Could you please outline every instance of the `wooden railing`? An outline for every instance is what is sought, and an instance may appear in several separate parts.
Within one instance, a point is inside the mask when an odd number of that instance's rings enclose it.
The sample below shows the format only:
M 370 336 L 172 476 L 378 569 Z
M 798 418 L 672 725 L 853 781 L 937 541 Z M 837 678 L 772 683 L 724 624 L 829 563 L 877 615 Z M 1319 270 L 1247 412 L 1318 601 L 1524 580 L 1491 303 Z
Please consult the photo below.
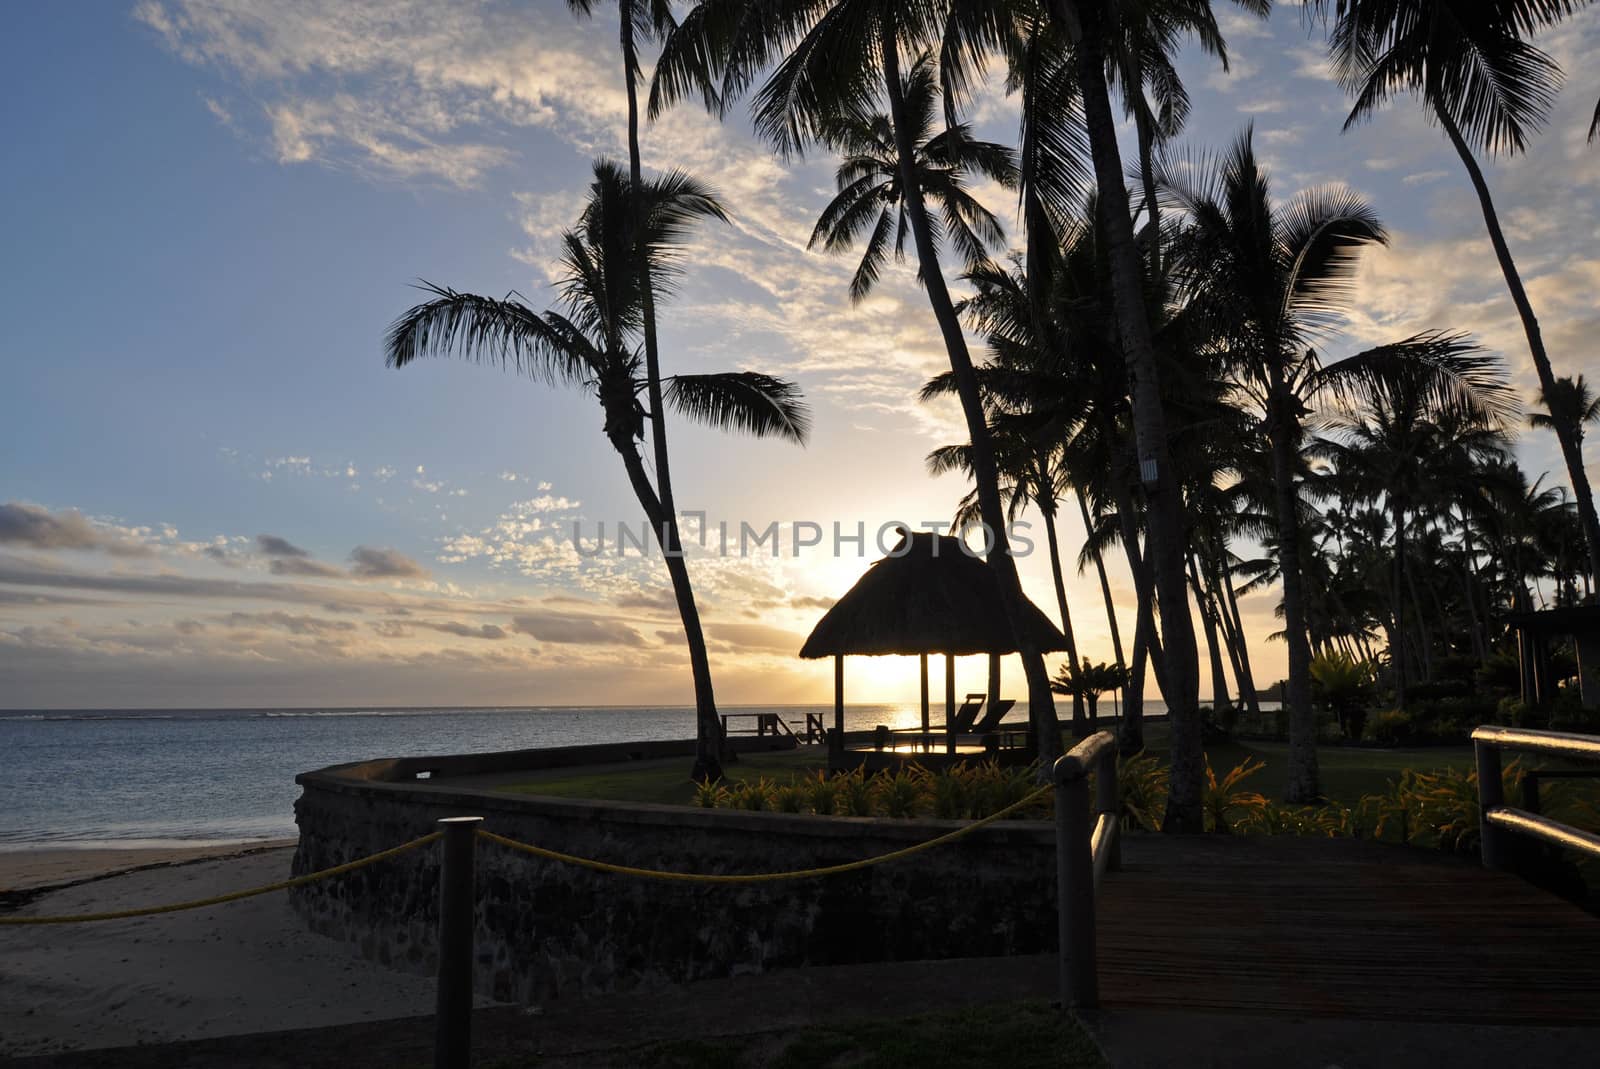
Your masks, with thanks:
M 1061 999 L 1064 1007 L 1086 1009 L 1095 1007 L 1098 1000 L 1095 918 L 1095 900 L 1103 872 L 1120 867 L 1120 809 L 1115 735 L 1104 730 L 1081 741 L 1054 764 L 1058 897 L 1058 920 Z M 1088 781 L 1092 773 L 1095 780 L 1092 800 Z
M 1542 769 L 1527 774 L 1534 779 L 1530 790 L 1525 786 L 1522 809 L 1506 805 L 1501 754 L 1506 750 L 1577 761 L 1600 762 L 1600 737 L 1482 725 L 1473 732 L 1479 786 L 1481 851 L 1483 866 L 1500 870 L 1511 866 L 1512 856 L 1510 837 L 1513 833 L 1526 835 L 1543 842 L 1579 851 L 1593 858 L 1600 858 L 1600 836 L 1541 815 L 1538 811 L 1538 779 L 1589 776 L 1589 772 Z

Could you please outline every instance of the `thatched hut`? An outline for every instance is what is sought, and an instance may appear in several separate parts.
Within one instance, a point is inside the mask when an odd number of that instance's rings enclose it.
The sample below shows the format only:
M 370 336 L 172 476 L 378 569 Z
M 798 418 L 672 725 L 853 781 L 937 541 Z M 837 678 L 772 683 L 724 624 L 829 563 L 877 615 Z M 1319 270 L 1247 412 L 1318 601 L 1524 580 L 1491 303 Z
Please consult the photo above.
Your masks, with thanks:
M 955 537 L 903 530 L 901 541 L 888 556 L 872 564 L 854 586 L 835 603 L 817 624 L 798 655 L 809 660 L 832 656 L 835 662 L 835 729 L 843 734 L 844 682 L 843 658 L 848 655 L 916 655 L 920 657 L 922 732 L 930 731 L 928 654 L 946 655 L 946 726 L 950 724 L 955 708 L 954 657 L 986 653 L 990 658 L 990 701 L 998 699 L 998 658 L 1020 648 L 1006 612 L 998 575 Z M 1036 606 L 1024 599 L 1025 625 L 1036 649 L 1055 652 L 1067 648 L 1064 636 Z

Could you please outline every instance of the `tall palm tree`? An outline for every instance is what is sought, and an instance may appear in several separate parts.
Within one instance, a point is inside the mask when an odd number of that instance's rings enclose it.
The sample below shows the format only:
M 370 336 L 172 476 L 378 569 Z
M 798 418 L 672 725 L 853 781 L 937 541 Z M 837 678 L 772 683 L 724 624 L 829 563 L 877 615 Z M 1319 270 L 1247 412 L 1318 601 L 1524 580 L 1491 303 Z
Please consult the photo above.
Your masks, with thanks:
M 1167 684 L 1164 690 L 1171 723 L 1171 788 L 1163 828 L 1181 832 L 1202 831 L 1201 791 L 1204 772 L 1198 704 L 1198 650 L 1188 601 L 1185 522 L 1182 513 L 1181 488 L 1172 460 L 1158 364 L 1139 251 L 1135 240 L 1115 119 L 1105 78 L 1107 51 L 1116 46 L 1118 6 L 1103 0 L 1051 0 L 1051 13 L 1075 55 L 1098 196 L 1097 200 L 1119 340 L 1126 362 L 1138 470 L 1146 492 L 1148 536 L 1145 547 L 1161 612 L 1161 635 Z
M 1296 460 L 1302 446 L 1303 422 L 1321 393 L 1363 400 L 1400 382 L 1415 382 L 1419 399 L 1440 405 L 1457 404 L 1498 415 L 1510 404 L 1491 361 L 1457 335 L 1422 334 L 1324 365 L 1307 343 L 1336 324 L 1350 296 L 1361 250 L 1386 240 L 1384 228 L 1363 198 L 1342 189 L 1312 189 L 1279 206 L 1272 202 L 1268 179 L 1255 157 L 1249 128 L 1219 162 L 1204 161 L 1164 176 L 1164 184 L 1185 214 L 1185 227 L 1173 255 L 1174 269 L 1197 315 L 1208 319 L 1234 375 L 1241 401 L 1259 414 L 1270 445 L 1277 528 L 1276 547 L 1282 586 L 1289 674 L 1290 756 L 1287 800 L 1304 804 L 1320 797 L 1310 685 L 1309 605 L 1301 565 L 1303 542 Z
M 638 81 L 641 73 L 638 52 L 639 41 L 665 40 L 675 28 L 670 0 L 617 0 L 619 35 L 627 103 L 627 145 L 629 157 L 629 178 L 632 189 L 644 189 L 639 131 Z M 672 487 L 654 305 L 654 287 L 651 282 L 649 256 L 639 258 L 642 327 L 647 402 L 652 413 L 651 430 L 657 492 L 665 513 L 677 516 Z M 592 17 L 598 0 L 567 0 L 569 10 L 579 17 Z M 690 64 L 682 69 L 683 76 L 692 80 L 705 93 L 711 92 L 701 69 Z M 631 221 L 636 230 L 643 230 L 642 217 Z M 642 211 L 642 199 L 634 198 L 634 211 Z M 674 545 L 669 552 L 682 553 L 681 545 Z M 667 533 L 657 528 L 658 539 Z
M 715 195 L 689 176 L 675 172 L 636 187 L 616 164 L 602 160 L 595 165 L 595 180 L 578 226 L 564 234 L 558 287 L 564 311 L 535 312 L 520 300 L 488 298 L 424 283 L 432 297 L 401 315 L 387 332 L 386 351 L 389 366 L 402 368 L 418 358 L 451 355 L 512 368 L 547 385 L 577 386 L 597 398 L 604 414 L 604 434 L 623 461 L 631 486 L 661 545 L 688 643 L 696 698 L 697 753 L 693 773 L 696 779 L 720 778 L 723 746 L 703 632 L 681 546 L 676 516 L 666 508 L 657 483 L 653 485 L 640 452 L 647 420 L 660 420 L 661 411 L 639 403 L 650 391 L 640 344 L 644 323 L 644 278 L 664 294 L 682 268 L 677 256 L 689 227 L 698 220 L 727 218 Z M 714 427 L 805 442 L 810 416 L 795 384 L 753 371 L 669 376 L 662 382 L 662 399 L 684 417 Z
M 1522 325 L 1543 393 L 1556 394 L 1556 379 L 1533 308 L 1502 231 L 1492 196 L 1473 151 L 1512 155 L 1525 150 L 1529 136 L 1543 125 L 1562 74 L 1554 59 L 1524 39 L 1584 6 L 1584 0 L 1499 0 L 1491 3 L 1438 0 L 1316 0 L 1309 10 L 1323 12 L 1335 5 L 1338 15 L 1329 43 L 1336 77 L 1356 98 L 1345 128 L 1372 116 L 1396 92 L 1412 92 L 1445 132 L 1462 163 L 1477 194 L 1489 237 Z M 1556 425 L 1555 430 L 1580 511 L 1593 574 L 1600 578 L 1600 521 L 1584 470 L 1580 447 L 1569 426 Z
M 907 104 L 901 57 L 939 48 L 939 75 L 949 113 L 954 110 L 984 52 L 1000 45 L 1003 28 L 999 6 L 990 3 L 917 0 L 704 0 L 685 15 L 678 32 L 682 42 L 663 51 L 660 63 L 670 69 L 701 63 L 720 76 L 719 105 L 723 107 L 764 75 L 753 101 L 756 129 L 785 157 L 825 140 L 841 119 L 872 113 L 880 101 L 885 105 L 900 178 L 899 192 L 925 291 L 945 345 L 967 425 L 982 518 L 991 533 L 989 563 L 996 569 L 1009 618 L 1015 623 L 1028 687 L 1032 731 L 1042 765 L 1055 758 L 1060 746 L 1048 673 L 1028 631 L 1020 625 L 1025 600 L 1006 532 L 995 459 L 971 357 L 941 266 L 938 228 L 918 179 L 917 116 Z M 672 73 L 658 79 L 666 103 L 679 90 L 682 80 Z

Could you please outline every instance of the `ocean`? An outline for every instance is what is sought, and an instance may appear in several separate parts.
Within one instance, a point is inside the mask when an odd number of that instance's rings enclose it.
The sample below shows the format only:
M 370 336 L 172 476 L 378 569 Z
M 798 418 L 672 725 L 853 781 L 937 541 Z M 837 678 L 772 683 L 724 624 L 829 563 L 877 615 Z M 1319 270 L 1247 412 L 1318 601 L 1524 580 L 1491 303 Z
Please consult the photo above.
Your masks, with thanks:
M 502 708 L 0 711 L 0 851 L 43 847 L 174 846 L 253 841 L 294 836 L 295 774 L 339 763 L 375 758 L 694 737 L 693 707 L 520 707 Z M 915 705 L 854 705 L 847 709 L 847 729 L 915 725 L 919 716 Z M 726 707 L 723 712 L 774 711 L 802 725 L 806 711 L 832 713 L 831 706 Z

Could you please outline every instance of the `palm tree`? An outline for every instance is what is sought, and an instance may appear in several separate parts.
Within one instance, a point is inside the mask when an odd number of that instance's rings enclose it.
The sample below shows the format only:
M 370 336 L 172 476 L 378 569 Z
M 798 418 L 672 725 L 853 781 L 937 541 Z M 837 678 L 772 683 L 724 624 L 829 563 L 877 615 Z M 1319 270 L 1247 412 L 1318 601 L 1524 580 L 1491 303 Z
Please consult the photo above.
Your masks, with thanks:
M 1459 0 L 1337 0 L 1337 20 L 1329 42 L 1335 73 L 1341 84 L 1356 97 L 1345 129 L 1373 115 L 1395 92 L 1409 92 L 1419 97 L 1430 118 L 1442 127 L 1467 171 L 1477 196 L 1494 251 L 1520 318 L 1542 390 L 1547 397 L 1557 394 L 1557 382 L 1532 306 L 1501 229 L 1495 205 L 1473 149 L 1511 156 L 1525 150 L 1529 136 L 1543 125 L 1562 73 L 1553 59 L 1524 39 L 1584 6 L 1582 0 L 1503 0 L 1493 3 L 1464 3 Z M 1579 444 L 1570 426 L 1556 425 L 1555 429 L 1579 509 L 1589 549 L 1591 573 L 1600 578 L 1600 522 L 1584 471 Z M 1311 10 L 1325 12 L 1331 0 L 1316 0 Z
M 786 158 L 827 139 L 841 121 L 872 113 L 880 99 L 887 106 L 888 132 L 893 138 L 900 199 L 917 256 L 922 283 L 944 341 L 968 430 L 981 515 L 990 533 L 989 563 L 997 571 L 1009 619 L 1021 621 L 1024 599 L 1006 531 L 995 459 L 971 357 L 940 263 L 939 234 L 918 176 L 918 116 L 908 104 L 900 58 L 938 46 L 947 114 L 954 111 L 985 51 L 999 46 L 1003 28 L 998 6 L 984 3 L 947 3 L 942 0 L 703 0 L 686 14 L 660 61 L 668 74 L 658 77 L 662 102 L 670 102 L 685 83 L 675 71 L 701 64 L 722 77 L 717 106 L 723 107 L 765 74 L 753 103 L 757 130 Z M 1053 759 L 1060 747 L 1048 674 L 1027 630 L 1016 626 L 1028 689 L 1032 729 L 1042 767 Z
M 1145 292 L 1141 257 L 1135 241 L 1115 121 L 1105 77 L 1107 49 L 1115 47 L 1118 7 L 1101 0 L 1051 0 L 1051 14 L 1075 54 L 1098 195 L 1097 201 L 1119 341 L 1127 367 L 1138 472 L 1146 492 L 1148 536 L 1145 546 L 1159 603 L 1166 684 L 1164 688 L 1172 728 L 1170 793 L 1163 828 L 1186 833 L 1203 831 L 1201 799 L 1204 771 L 1198 703 L 1198 651 L 1188 602 L 1185 529 L 1179 481 L 1171 459 L 1158 363 Z
M 867 232 L 862 257 L 849 287 L 852 302 L 860 302 L 877 283 L 891 250 L 897 260 L 903 260 L 909 227 L 894 128 L 886 115 L 849 112 L 833 118 L 824 126 L 823 141 L 843 157 L 836 172 L 837 195 L 822 211 L 807 245 L 836 253 L 849 249 Z M 934 133 L 938 103 L 936 65 L 930 52 L 922 54 L 905 74 L 902 92 L 914 150 L 913 172 L 925 199 L 938 207 L 941 225 L 937 237 L 952 245 L 970 269 L 986 262 L 989 251 L 1002 245 L 1005 237 L 999 221 L 964 186 L 965 175 L 974 173 L 990 178 L 1005 188 L 1015 188 L 1017 172 L 1013 151 L 999 144 L 973 139 L 968 124 L 956 124 Z
M 677 522 L 647 473 L 640 450 L 647 420 L 660 420 L 660 411 L 639 403 L 650 390 L 639 345 L 644 323 L 643 280 L 665 293 L 681 269 L 677 256 L 687 229 L 697 220 L 727 218 L 715 195 L 687 175 L 675 172 L 636 187 L 614 162 L 598 161 L 589 200 L 577 227 L 565 233 L 558 288 L 565 311 L 535 312 L 519 299 L 482 297 L 424 283 L 432 298 L 407 310 L 390 328 L 386 342 L 387 363 L 398 369 L 421 357 L 453 355 L 512 368 L 547 385 L 577 386 L 597 398 L 604 413 L 604 433 L 623 461 L 631 486 L 661 545 L 688 643 L 696 698 L 697 751 L 693 774 L 699 780 L 720 778 L 724 752 L 704 637 L 681 546 Z M 810 416 L 795 384 L 754 371 L 670 376 L 663 381 L 662 399 L 684 417 L 714 427 L 805 442 Z
M 1057 693 L 1068 694 L 1078 699 L 1087 701 L 1091 726 L 1098 720 L 1098 700 L 1105 691 L 1118 689 L 1125 685 L 1125 670 L 1121 665 L 1095 662 L 1085 659 L 1081 664 L 1069 663 L 1063 665 L 1052 682 L 1052 687 Z
M 1276 549 L 1282 585 L 1289 675 L 1290 755 L 1287 800 L 1304 804 L 1320 797 L 1315 746 L 1316 724 L 1311 702 L 1308 601 L 1301 564 L 1303 543 L 1296 460 L 1302 445 L 1303 421 L 1320 393 L 1328 392 L 1344 399 L 1365 399 L 1403 382 L 1414 383 L 1420 403 L 1463 406 L 1498 416 L 1508 404 L 1491 362 L 1457 335 L 1424 334 L 1324 365 L 1307 343 L 1336 323 L 1349 296 L 1361 250 L 1387 240 L 1381 224 L 1365 200 L 1343 189 L 1312 189 L 1279 206 L 1272 203 L 1268 180 L 1255 159 L 1249 128 L 1219 163 L 1201 162 L 1183 174 L 1167 174 L 1163 182 L 1185 214 L 1185 227 L 1173 255 L 1175 272 L 1197 315 L 1209 321 L 1234 375 L 1241 401 L 1259 414 L 1270 445 L 1277 525 Z
M 619 34 L 627 102 L 627 141 L 631 189 L 644 189 L 639 131 L 638 81 L 640 74 L 638 40 L 665 40 L 675 28 L 670 0 L 618 0 Z M 675 499 L 672 490 L 654 304 L 654 287 L 649 276 L 650 257 L 640 257 L 638 262 L 647 403 L 652 414 L 651 429 L 657 492 L 664 512 L 676 517 Z M 581 17 L 593 16 L 597 0 L 567 0 L 569 10 Z M 705 94 L 711 92 L 702 71 L 693 65 L 684 68 L 683 75 L 693 79 Z M 636 232 L 643 229 L 643 220 L 639 217 L 631 221 Z M 643 198 L 633 198 L 635 212 L 643 209 Z M 681 553 L 681 546 L 674 545 L 669 553 Z M 657 538 L 665 537 L 666 532 L 658 527 Z

